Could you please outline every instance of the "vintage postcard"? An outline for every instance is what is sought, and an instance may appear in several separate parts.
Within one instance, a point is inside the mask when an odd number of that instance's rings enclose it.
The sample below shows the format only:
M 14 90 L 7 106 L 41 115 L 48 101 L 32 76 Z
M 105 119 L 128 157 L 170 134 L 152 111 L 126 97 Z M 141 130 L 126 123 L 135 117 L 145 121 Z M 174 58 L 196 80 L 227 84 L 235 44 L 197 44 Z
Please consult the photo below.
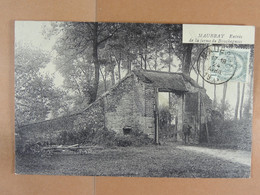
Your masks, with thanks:
M 161 177 L 208 178 L 249 178 L 251 169 L 251 133 L 252 129 L 254 38 L 255 28 L 251 26 L 215 25 L 126 23 L 15 21 L 15 143 L 16 155 L 15 170 L 16 174 L 71 175 L 96 176 Z

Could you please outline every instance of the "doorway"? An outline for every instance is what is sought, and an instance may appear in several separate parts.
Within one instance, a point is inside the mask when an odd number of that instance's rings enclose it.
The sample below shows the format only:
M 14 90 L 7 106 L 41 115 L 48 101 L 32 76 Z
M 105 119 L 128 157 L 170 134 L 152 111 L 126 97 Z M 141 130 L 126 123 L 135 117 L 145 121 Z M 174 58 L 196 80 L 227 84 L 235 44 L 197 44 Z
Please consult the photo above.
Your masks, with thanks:
M 177 97 L 175 97 L 174 93 L 170 92 L 158 92 L 158 114 L 159 112 L 158 119 L 158 138 L 160 143 L 163 143 L 177 141 L 177 128 L 178 118 Z

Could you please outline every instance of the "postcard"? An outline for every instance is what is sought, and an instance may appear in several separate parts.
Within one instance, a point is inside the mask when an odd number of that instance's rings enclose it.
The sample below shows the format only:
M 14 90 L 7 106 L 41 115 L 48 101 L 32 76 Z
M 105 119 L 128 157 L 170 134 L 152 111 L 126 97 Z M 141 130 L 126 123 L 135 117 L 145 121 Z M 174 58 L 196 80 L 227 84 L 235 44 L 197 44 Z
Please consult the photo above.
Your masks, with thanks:
M 254 41 L 255 28 L 251 26 L 185 24 L 119 23 L 34 21 L 15 21 L 15 28 L 15 170 L 16 174 L 67 175 L 99 176 L 152 177 L 211 178 L 249 178 L 251 171 L 251 138 L 252 132 Z

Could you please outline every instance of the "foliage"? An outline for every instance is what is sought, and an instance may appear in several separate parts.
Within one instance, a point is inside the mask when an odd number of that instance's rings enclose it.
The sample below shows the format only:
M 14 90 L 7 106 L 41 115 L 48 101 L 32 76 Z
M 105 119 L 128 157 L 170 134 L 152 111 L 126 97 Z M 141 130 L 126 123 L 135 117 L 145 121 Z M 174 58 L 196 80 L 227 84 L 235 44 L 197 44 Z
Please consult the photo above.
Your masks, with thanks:
M 60 135 L 57 141 L 57 144 L 68 145 L 72 144 L 101 145 L 110 147 L 113 146 L 125 147 L 128 146 L 138 146 L 147 145 L 152 143 L 152 139 L 150 139 L 147 135 L 142 133 L 143 132 L 136 131 L 132 131 L 130 135 L 118 135 L 113 131 L 108 131 L 107 129 L 101 130 L 93 131 L 89 129 L 83 129 L 85 130 L 75 131 L 63 131 Z
M 162 138 L 171 137 L 173 137 L 174 132 L 172 128 L 173 128 L 173 125 L 171 125 L 171 113 L 169 112 L 169 108 L 167 107 L 162 107 L 160 108 L 159 109 L 159 126 L 160 132 L 159 136 Z
M 58 37 L 54 49 L 57 53 L 56 62 L 58 66 L 57 70 L 65 77 L 64 86 L 73 97 L 75 101 L 73 104 L 76 108 L 83 107 L 87 103 L 95 101 L 96 97 L 108 89 L 122 78 L 125 74 L 129 73 L 132 69 L 139 68 L 155 70 L 161 70 L 167 68 L 170 72 L 172 67 L 181 62 L 180 65 L 185 64 L 190 71 L 190 66 L 192 48 L 189 48 L 181 42 L 182 30 L 182 25 L 164 24 L 145 24 L 131 23 L 125 24 L 121 23 L 95 23 L 73 22 L 52 22 L 50 28 L 45 27 L 43 33 L 48 39 L 51 35 Z M 173 62 L 173 58 L 178 58 L 178 62 Z M 183 68 L 179 66 L 179 71 Z
M 231 120 L 233 117 L 232 118 L 233 114 L 233 110 L 229 102 L 227 101 L 225 101 L 224 105 L 222 102 L 221 104 L 215 103 L 217 104 L 216 107 L 216 111 L 220 113 L 221 113 L 221 115 L 222 119 L 227 120 Z M 223 116 L 222 112 L 223 113 L 224 110 L 224 116 Z
M 52 151 L 46 150 L 43 149 L 44 146 L 49 146 L 49 143 L 45 141 L 40 141 L 36 143 L 27 142 L 24 144 L 19 144 L 18 146 L 16 141 L 16 155 L 22 156 L 23 155 L 32 155 L 44 156 L 48 156 L 52 155 Z
M 215 120 L 213 120 L 210 124 L 209 132 L 210 138 L 210 144 L 215 144 L 215 146 L 219 146 L 219 147 L 236 149 L 247 150 L 251 151 L 251 133 L 252 135 L 251 129 L 252 127 L 251 120 L 223 120 L 219 118 Z
M 143 146 L 148 145 L 153 143 L 153 139 L 149 138 L 147 134 L 144 134 L 144 133 L 137 130 L 133 130 L 129 135 L 120 135 L 116 137 L 115 141 L 117 146 L 125 147 L 130 146 Z
M 52 28 L 45 31 L 46 36 L 55 35 L 59 35 L 59 38 L 56 43 L 54 48 L 58 54 L 57 61 L 59 65 L 58 69 L 59 68 L 66 80 L 73 80 L 74 85 L 76 85 L 76 91 L 81 92 L 80 96 L 84 95 L 88 98 L 90 103 L 96 100 L 99 85 L 100 69 L 100 51 L 105 45 L 107 41 L 114 36 L 114 35 L 120 27 L 120 25 L 115 23 L 95 23 L 73 22 L 56 22 L 52 24 Z M 80 75 L 79 80 L 77 80 L 77 75 Z M 72 71 L 65 71 L 70 70 Z
M 15 47 L 15 97 L 16 123 L 19 124 L 28 123 L 46 119 L 49 114 L 55 115 L 59 114 L 59 110 L 62 109 L 62 105 L 60 99 L 61 96 L 65 94 L 54 86 L 53 79 L 51 76 L 42 73 L 42 71 L 50 61 L 50 57 L 49 54 L 39 49 L 28 46 L 24 46 L 17 44 Z

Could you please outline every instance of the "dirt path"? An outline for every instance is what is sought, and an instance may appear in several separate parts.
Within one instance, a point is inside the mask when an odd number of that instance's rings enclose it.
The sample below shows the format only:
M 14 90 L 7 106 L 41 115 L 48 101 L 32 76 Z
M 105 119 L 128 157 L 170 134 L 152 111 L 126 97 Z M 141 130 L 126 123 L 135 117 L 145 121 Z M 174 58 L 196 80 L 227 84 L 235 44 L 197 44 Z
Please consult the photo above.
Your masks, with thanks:
M 201 147 L 191 146 L 177 146 L 178 149 L 189 151 L 195 151 L 193 152 L 208 154 L 208 155 L 223 159 L 224 160 L 230 161 L 232 162 L 236 162 L 244 165 L 251 166 L 251 153 L 247 151 L 236 150 L 220 149 L 214 149 Z

